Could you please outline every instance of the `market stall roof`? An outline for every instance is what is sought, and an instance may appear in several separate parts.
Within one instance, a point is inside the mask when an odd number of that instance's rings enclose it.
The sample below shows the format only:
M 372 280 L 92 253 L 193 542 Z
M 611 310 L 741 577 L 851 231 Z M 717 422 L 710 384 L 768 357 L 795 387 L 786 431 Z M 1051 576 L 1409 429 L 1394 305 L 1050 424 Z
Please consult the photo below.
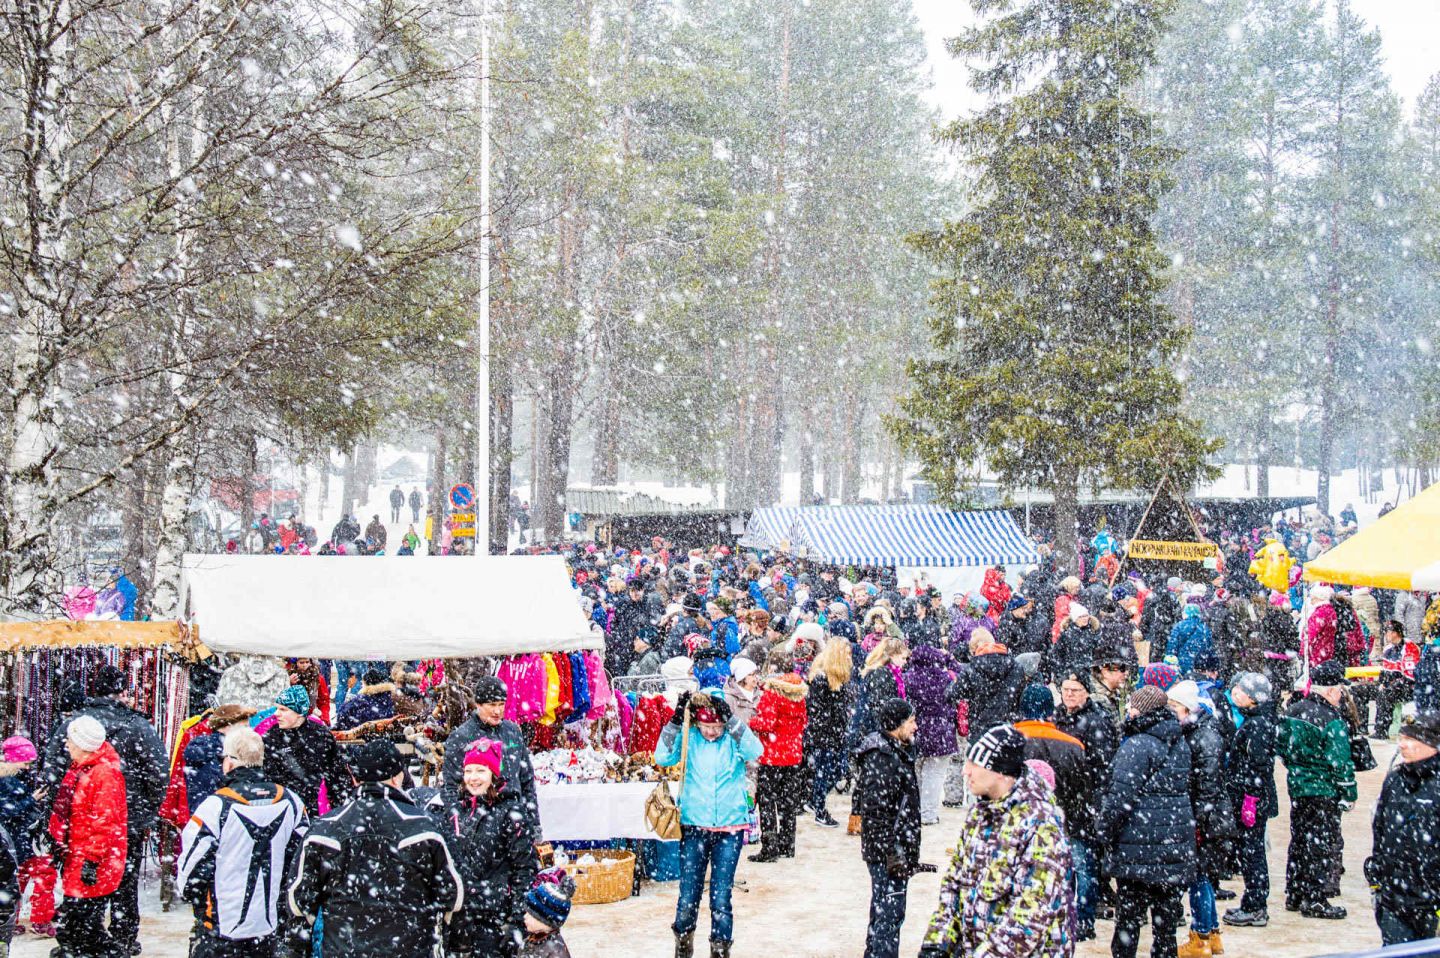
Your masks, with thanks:
M 832 563 L 877 566 L 948 567 L 1038 563 L 1039 557 L 1033 543 L 1025 537 L 1008 512 L 1001 510 L 961 512 L 933 505 L 836 506 L 776 507 L 755 511 L 740 542 L 742 546 L 792 552 Z
M 189 631 L 185 624 L 172 621 L 60 620 L 2 622 L 0 626 L 0 653 L 33 649 L 94 647 L 105 646 L 124 649 L 155 648 L 179 644 Z
M 591 629 L 561 556 L 470 556 L 396 557 L 186 555 L 182 574 L 191 616 L 201 627 L 206 645 L 214 650 L 268 655 L 387 660 L 517 654 L 603 648 L 603 635 Z
M 1305 565 L 1304 579 L 1314 581 L 1391 589 L 1433 591 L 1440 590 L 1440 483 L 1424 490 L 1342 543 Z

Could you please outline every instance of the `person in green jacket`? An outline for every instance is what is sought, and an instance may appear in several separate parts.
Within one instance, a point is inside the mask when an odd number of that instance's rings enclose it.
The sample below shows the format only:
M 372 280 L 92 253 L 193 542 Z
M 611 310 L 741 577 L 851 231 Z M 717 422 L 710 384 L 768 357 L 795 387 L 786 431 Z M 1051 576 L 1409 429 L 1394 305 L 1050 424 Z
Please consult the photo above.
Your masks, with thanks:
M 1299 693 L 1284 714 L 1277 748 L 1287 767 L 1287 781 L 1291 804 L 1291 837 L 1286 878 L 1286 908 L 1311 918 L 1345 919 L 1347 910 L 1327 900 L 1340 892 L 1338 882 L 1342 853 L 1341 814 L 1353 807 L 1357 797 L 1354 766 L 1351 759 L 1349 728 L 1340 710 L 1345 680 L 1344 664 L 1333 659 L 1311 669 L 1309 693 Z

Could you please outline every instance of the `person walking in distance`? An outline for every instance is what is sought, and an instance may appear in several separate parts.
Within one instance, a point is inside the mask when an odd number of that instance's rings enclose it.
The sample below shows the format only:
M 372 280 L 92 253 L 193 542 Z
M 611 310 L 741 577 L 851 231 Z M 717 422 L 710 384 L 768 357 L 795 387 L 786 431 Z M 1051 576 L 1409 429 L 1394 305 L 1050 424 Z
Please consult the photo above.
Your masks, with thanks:
M 418 487 L 413 487 L 408 499 L 408 503 L 412 514 L 412 523 L 418 523 L 420 520 L 420 516 L 423 503 L 423 498 Z
M 191 934 L 190 958 L 273 958 L 281 932 L 280 895 L 287 866 L 300 842 L 306 812 L 297 794 L 267 780 L 263 774 L 264 744 L 259 735 L 245 726 L 228 732 L 223 743 L 222 787 L 200 803 L 182 833 L 177 881 L 183 898 L 193 906 L 196 920 Z
M 920 869 L 921 824 L 920 819 L 920 793 L 912 745 L 918 727 L 913 707 L 903 700 L 894 697 L 871 704 L 871 712 L 880 730 L 867 735 L 857 750 L 859 768 L 854 806 L 861 818 L 862 856 L 871 878 L 870 914 L 864 958 L 898 958 L 899 935 L 907 907 L 908 882 Z
M 941 884 L 939 906 L 929 925 L 920 952 L 921 958 L 955 958 L 985 954 L 1038 958 L 1073 954 L 1074 897 L 1068 875 L 1073 860 L 1064 829 L 1064 816 L 1048 784 L 1025 765 L 1027 736 L 1010 726 L 996 726 L 979 736 L 967 754 L 964 770 L 966 784 L 977 800 L 967 807 L 956 842 L 956 852 Z
M 47 832 L 53 846 L 61 877 L 64 899 L 60 909 L 57 941 L 60 958 L 112 958 L 129 954 L 129 944 L 116 934 L 114 898 L 119 892 L 127 869 L 128 839 L 128 813 L 125 780 L 115 748 L 107 740 L 105 727 L 91 715 L 77 715 L 67 726 L 65 745 L 71 762 L 56 792 Z M 108 905 L 113 918 L 108 929 L 104 920 Z
M 391 524 L 398 524 L 400 521 L 401 510 L 405 502 L 405 496 L 398 483 L 389 494 L 389 502 L 391 510 Z
M 734 935 L 731 894 L 749 815 L 746 787 L 746 763 L 760 758 L 764 748 L 747 724 L 734 715 L 719 690 L 681 693 L 674 716 L 661 732 L 654 756 L 655 765 L 664 767 L 683 762 L 684 768 L 678 799 L 681 820 L 680 881 L 674 924 L 675 958 L 694 958 L 693 943 L 702 892 L 709 877 L 711 922 L 710 951 L 712 958 L 729 958 Z M 686 732 L 686 715 L 691 719 Z
M 1287 783 L 1291 801 L 1291 832 L 1286 881 L 1286 909 L 1299 911 L 1305 917 L 1336 920 L 1346 918 L 1346 909 L 1327 900 L 1339 894 L 1338 875 L 1342 848 L 1341 815 L 1353 806 L 1358 794 L 1350 750 L 1349 727 L 1340 709 L 1346 665 L 1334 658 L 1310 669 L 1310 692 L 1298 693 L 1282 717 L 1278 750 L 1287 767 Z

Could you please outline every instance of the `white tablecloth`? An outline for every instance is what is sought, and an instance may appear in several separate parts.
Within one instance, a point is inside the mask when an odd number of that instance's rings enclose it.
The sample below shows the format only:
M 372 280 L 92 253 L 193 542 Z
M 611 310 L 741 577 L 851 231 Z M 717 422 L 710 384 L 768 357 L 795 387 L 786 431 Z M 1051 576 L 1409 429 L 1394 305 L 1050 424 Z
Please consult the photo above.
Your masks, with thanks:
M 645 802 L 655 787 L 654 783 L 537 784 L 537 794 L 543 838 L 552 841 L 575 840 L 602 840 L 615 838 L 652 839 L 658 838 L 648 827 L 645 820 Z

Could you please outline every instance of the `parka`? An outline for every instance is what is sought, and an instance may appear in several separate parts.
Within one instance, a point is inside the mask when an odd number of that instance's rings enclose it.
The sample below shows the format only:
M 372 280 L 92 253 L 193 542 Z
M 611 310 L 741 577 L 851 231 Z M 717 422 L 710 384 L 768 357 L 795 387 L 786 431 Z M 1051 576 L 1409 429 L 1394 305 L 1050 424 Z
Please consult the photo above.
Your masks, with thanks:
M 62 881 L 63 894 L 68 898 L 96 898 L 111 894 L 119 887 L 125 868 L 129 835 L 126 787 L 118 753 L 107 740 L 81 762 L 72 762 L 57 791 L 48 826 L 49 835 L 60 850 L 57 865 Z
M 164 799 L 168 778 L 169 760 L 163 745 L 149 720 L 114 697 L 100 696 L 88 699 L 82 708 L 63 723 L 59 723 L 47 743 L 45 759 L 46 779 L 53 784 L 69 765 L 69 757 L 64 748 L 70 721 L 81 715 L 88 715 L 98 720 L 106 732 L 106 742 L 116 753 L 125 782 L 128 810 L 127 827 L 138 835 L 154 828 Z
M 1386 776 L 1372 821 L 1373 852 L 1364 864 L 1364 873 L 1381 903 L 1392 908 L 1433 912 L 1440 907 L 1440 856 L 1433 852 L 1433 840 L 1440 835 L 1440 754 L 1418 762 L 1397 764 Z
M 1190 795 L 1191 751 L 1176 717 L 1166 709 L 1158 709 L 1125 721 L 1126 737 L 1117 753 L 1111 783 L 1102 805 L 1100 829 L 1108 850 L 1105 867 L 1110 876 L 1158 885 L 1187 886 L 1195 879 L 1197 861 L 1194 814 Z
M 1103 798 L 1110 785 L 1114 760 L 1121 742 L 1119 729 L 1108 710 L 1092 696 L 1078 711 L 1070 712 L 1062 707 L 1056 714 L 1054 722 L 1057 729 L 1079 740 L 1085 746 L 1085 758 L 1089 776 L 1089 790 L 1087 802 L 1096 831 L 1085 840 L 1099 840 L 1098 823 Z
M 1172 628 L 1168 641 L 1168 654 L 1174 655 L 1178 661 L 1178 666 L 1182 675 L 1188 675 L 1193 672 L 1195 658 L 1200 654 L 1213 651 L 1211 631 L 1204 621 L 1200 607 L 1192 603 L 1186 605 L 1180 622 Z M 1151 661 L 1158 661 L 1154 656 L 1152 651 Z
M 456 913 L 464 906 L 464 884 L 449 845 L 433 821 L 404 791 L 382 783 L 363 783 L 354 800 L 318 820 L 304 840 L 287 882 L 287 902 L 292 914 L 312 926 L 323 908 L 324 921 L 320 958 L 430 958 L 434 950 L 436 919 Z
M 939 905 L 930 922 L 921 946 L 921 958 L 933 956 L 987 955 L 996 958 L 1055 958 L 1074 954 L 1073 918 L 1074 904 L 1070 882 L 1071 850 L 1064 831 L 1061 813 L 1043 780 L 1027 769 L 1008 796 L 997 800 L 980 800 L 967 807 L 956 841 L 954 855 L 940 886 Z
M 685 775 L 678 797 L 682 824 L 704 828 L 727 828 L 746 824 L 749 818 L 745 765 L 760 758 L 763 748 L 755 734 L 741 721 L 732 715 L 723 734 L 716 741 L 710 741 L 693 725 L 689 728 Z M 678 764 L 682 754 L 681 725 L 666 723 L 660 735 L 654 757 L 655 765 L 664 767 Z
M 371 722 L 394 718 L 396 713 L 394 695 L 397 686 L 389 682 L 383 682 L 376 685 L 362 685 L 358 694 L 350 698 L 340 707 L 335 725 L 336 730 L 350 730 Z
M 1020 699 L 1026 684 L 1024 669 L 1004 646 L 994 645 L 982 650 L 959 669 L 949 691 L 951 703 L 969 702 L 968 723 L 973 733 L 981 733 L 995 726 L 1009 723 L 1018 717 Z
M 915 649 L 904 672 L 907 698 L 915 710 L 918 727 L 914 743 L 917 754 L 922 757 L 934 757 L 952 755 L 958 751 L 956 714 L 956 705 L 949 695 L 949 689 L 956 674 L 952 670 L 956 664 L 948 653 L 936 647 L 922 646 Z
M 1291 798 L 1333 798 L 1353 803 L 1358 798 L 1349 740 L 1349 726 L 1340 712 L 1317 694 L 1298 693 L 1284 714 L 1276 749 L 1287 765 L 1287 786 Z
M 1205 874 L 1215 876 L 1227 874 L 1227 840 L 1235 836 L 1236 832 L 1232 804 L 1226 792 L 1222 769 L 1226 752 L 1225 741 L 1216 717 L 1202 705 L 1182 726 L 1191 754 L 1190 792 L 1197 828 L 1199 862 Z
M 1070 671 L 1086 671 L 1093 667 L 1101 635 L 1099 628 L 1082 627 L 1070 621 L 1062 630 L 1055 645 L 1046 653 L 1045 672 L 1052 682 L 1058 682 L 1059 677 Z
M 342 754 L 329 728 L 317 721 L 306 719 L 295 729 L 286 729 L 273 721 L 262 734 L 265 746 L 263 768 L 268 780 L 297 792 L 310 815 L 319 814 L 321 789 L 324 785 L 328 808 L 333 809 L 343 805 L 354 793 L 353 778 Z
M 1052 721 L 1024 720 L 1013 726 L 1026 737 L 1025 758 L 1046 762 L 1055 774 L 1055 800 L 1063 811 L 1067 836 L 1088 843 L 1098 841 L 1096 817 L 1099 809 L 1091 802 L 1097 791 L 1091 780 L 1084 744 L 1078 739 L 1058 729 Z
M 0 762 L 0 827 L 9 835 L 19 862 L 24 863 L 32 854 L 32 833 L 41 811 L 34 797 L 36 786 L 33 772 L 20 763 Z
M 856 752 L 859 769 L 854 798 L 854 811 L 861 816 L 862 859 L 868 863 L 885 864 L 893 857 L 911 871 L 919 864 L 921 839 L 920 798 L 914 754 L 908 745 L 887 734 L 873 731 L 863 739 Z
M 1279 727 L 1274 702 L 1266 702 L 1249 709 L 1238 709 L 1227 698 L 1221 707 L 1228 707 L 1238 714 L 1236 732 L 1231 745 L 1225 770 L 1225 783 L 1232 807 L 1238 813 L 1247 795 L 1256 798 L 1256 823 L 1279 814 L 1274 767 Z
M 464 886 L 465 901 L 461 910 L 452 916 L 445 929 L 445 950 L 459 954 L 477 952 L 490 942 L 523 928 L 523 900 L 539 869 L 539 862 L 526 822 L 525 809 L 519 793 L 499 778 L 489 795 L 475 796 L 466 791 L 452 801 L 439 794 L 426 807 L 449 843 Z
M 804 746 L 807 754 L 817 750 L 839 750 L 844 748 L 855 699 L 855 685 L 848 681 L 838 690 L 832 689 L 827 678 L 821 674 L 810 680 L 807 704 L 807 719 L 804 737 Z M 727 686 L 727 703 L 729 700 L 729 690 Z
M 755 713 L 749 721 L 749 726 L 764 748 L 758 764 L 766 766 L 797 766 L 803 759 L 803 738 L 807 720 L 806 698 L 809 690 L 798 674 L 789 673 L 765 679 L 762 683 L 762 692 Z

